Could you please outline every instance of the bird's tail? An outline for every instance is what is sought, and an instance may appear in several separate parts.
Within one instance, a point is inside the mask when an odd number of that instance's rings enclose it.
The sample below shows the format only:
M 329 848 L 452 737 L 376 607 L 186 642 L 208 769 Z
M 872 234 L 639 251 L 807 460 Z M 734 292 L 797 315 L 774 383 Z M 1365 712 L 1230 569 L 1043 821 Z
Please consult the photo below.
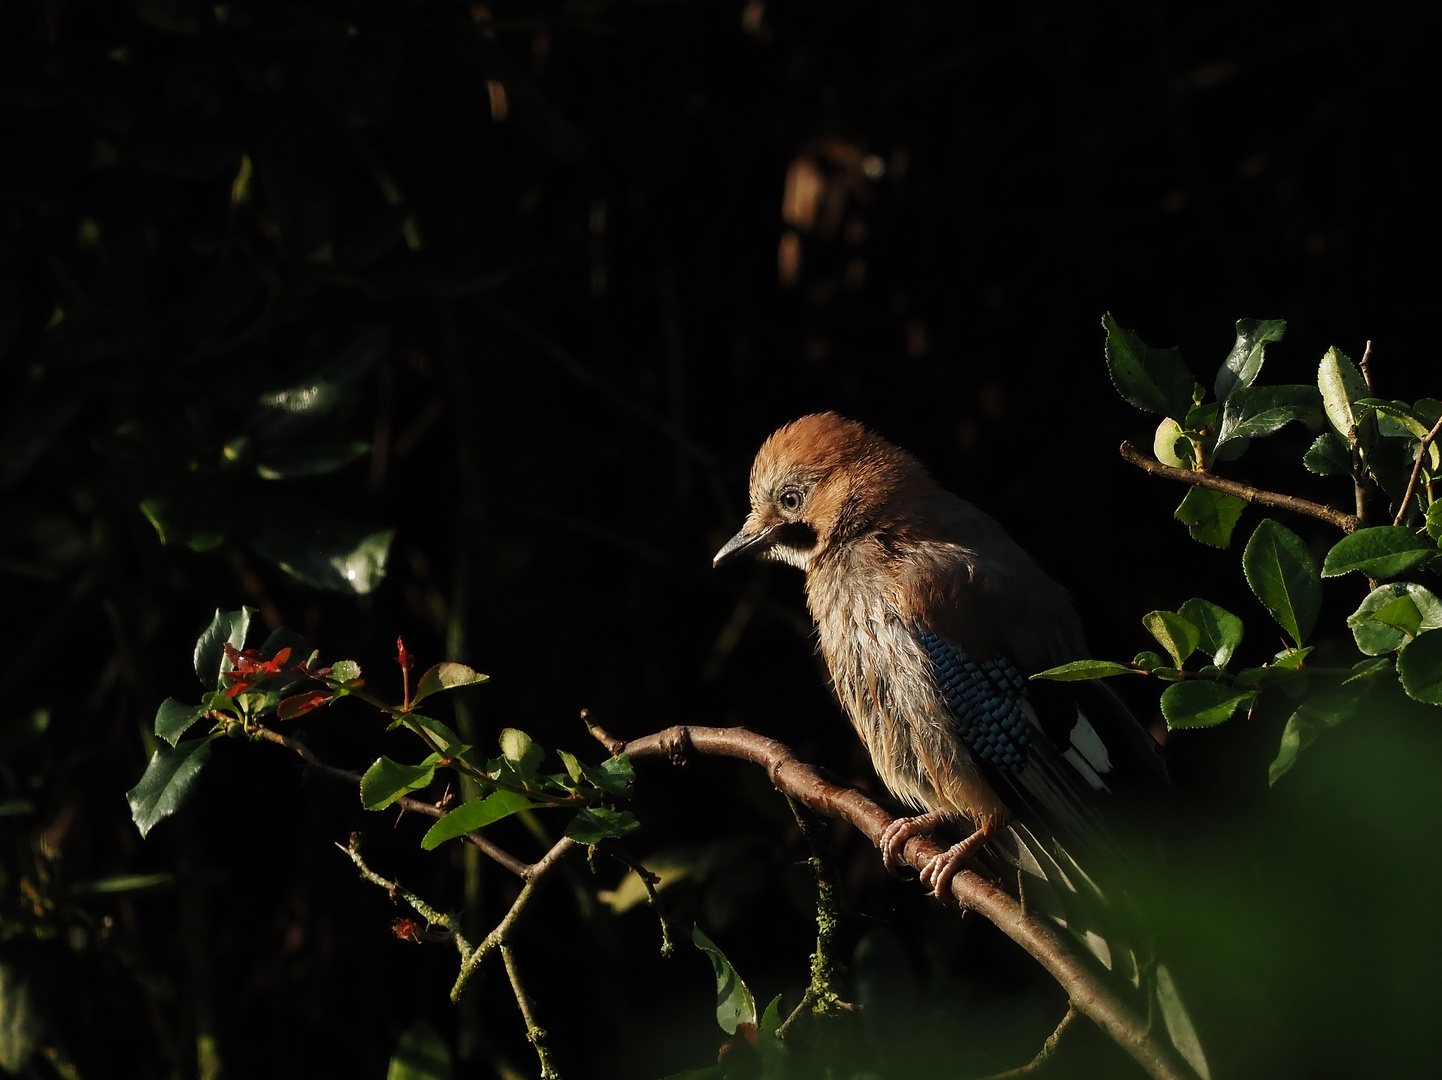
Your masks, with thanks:
M 1014 823 L 989 845 L 991 851 L 1009 864 L 1017 879 L 1021 901 L 1028 912 L 1043 914 L 1065 928 L 1116 981 L 1130 988 L 1145 1001 L 1149 1020 L 1162 1023 L 1171 1044 L 1202 1080 L 1210 1080 L 1210 1070 L 1196 1030 L 1169 968 L 1156 957 L 1139 919 L 1127 910 L 1130 905 L 1113 901 L 1059 844 L 1046 844 L 1023 824 Z

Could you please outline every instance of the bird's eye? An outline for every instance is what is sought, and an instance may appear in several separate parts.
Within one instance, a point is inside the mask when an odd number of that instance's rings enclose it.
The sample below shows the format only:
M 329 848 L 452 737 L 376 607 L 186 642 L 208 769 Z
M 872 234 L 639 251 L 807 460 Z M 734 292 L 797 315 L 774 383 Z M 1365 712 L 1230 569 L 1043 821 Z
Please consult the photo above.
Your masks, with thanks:
M 787 489 L 780 494 L 779 501 L 781 507 L 786 510 L 792 512 L 799 510 L 803 501 L 802 493 L 794 489 Z

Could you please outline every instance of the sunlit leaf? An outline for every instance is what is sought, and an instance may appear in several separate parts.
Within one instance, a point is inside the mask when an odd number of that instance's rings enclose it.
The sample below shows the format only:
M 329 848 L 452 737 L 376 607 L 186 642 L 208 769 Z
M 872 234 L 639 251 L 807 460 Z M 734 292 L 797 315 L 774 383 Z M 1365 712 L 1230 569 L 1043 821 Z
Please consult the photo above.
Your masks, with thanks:
M 232 665 L 225 653 L 225 645 L 229 644 L 238 649 L 243 649 L 251 619 L 257 613 L 256 609 L 246 607 L 232 611 L 217 610 L 210 624 L 197 641 L 194 652 L 194 668 L 201 683 L 208 691 L 221 688 L 220 675 L 231 670 Z
M 1304 542 L 1293 532 L 1270 517 L 1258 524 L 1244 551 L 1242 563 L 1247 581 L 1253 592 L 1298 646 L 1302 645 L 1314 626 L 1321 607 L 1320 575 Z
M 1029 677 L 1033 679 L 1044 679 L 1054 681 L 1079 681 L 1103 678 L 1120 674 L 1136 674 L 1135 669 L 1128 665 L 1110 661 L 1096 660 L 1079 660 L 1045 670 Z
M 411 698 L 412 707 L 432 694 L 457 687 L 475 684 L 487 681 L 489 676 L 477 672 L 465 665 L 453 662 L 443 662 L 433 666 L 426 671 L 418 682 Z
M 158 709 L 155 721 L 154 734 L 174 747 L 184 733 L 207 712 L 206 707 L 186 705 L 172 698 L 167 698 Z
M 1215 397 L 1220 401 L 1225 401 L 1235 388 L 1252 386 L 1264 363 L 1265 344 L 1282 340 L 1286 326 L 1285 320 L 1266 320 L 1244 319 L 1236 322 L 1236 341 L 1215 378 L 1214 389 Z
M 140 780 L 127 794 L 133 820 L 142 836 L 146 836 L 153 827 L 178 809 L 192 790 L 211 749 L 211 738 L 201 738 L 183 741 L 172 747 L 161 747 L 156 750 Z
M 1175 348 L 1161 350 L 1150 347 L 1134 333 L 1119 326 L 1109 312 L 1103 319 L 1106 336 L 1105 355 L 1111 379 L 1122 397 L 1139 409 L 1165 415 L 1179 421 L 1185 418 L 1192 405 L 1194 378 L 1181 359 L 1180 351 Z
M 1192 598 L 1178 608 L 1178 613 L 1196 626 L 1200 634 L 1198 647 L 1211 656 L 1218 667 L 1225 668 L 1243 639 L 1244 627 L 1241 619 L 1217 605 L 1199 598 Z
M 1255 696 L 1253 691 L 1240 689 L 1210 680 L 1188 679 L 1169 686 L 1161 696 L 1161 709 L 1170 729 L 1206 727 L 1222 723 L 1234 713 L 1239 705 Z
M 252 543 L 255 551 L 304 584 L 336 592 L 364 595 L 374 590 L 384 578 L 394 529 L 373 530 L 363 525 L 322 517 L 314 517 L 271 526 Z
M 485 797 L 469 800 L 447 814 L 428 830 L 420 843 L 425 850 L 432 850 L 448 840 L 482 828 L 517 812 L 539 805 L 521 793 L 505 790 L 498 790 Z
M 1235 496 L 1199 486 L 1192 486 L 1187 492 L 1174 514 L 1176 519 L 1187 525 L 1193 539 L 1217 548 L 1226 548 L 1229 544 L 1232 533 L 1246 505 L 1245 501 Z
M 1176 667 L 1181 669 L 1201 642 L 1201 631 L 1187 619 L 1177 613 L 1159 610 L 1148 613 L 1142 620 L 1145 627 L 1170 654 Z
M 1322 570 L 1322 577 L 1335 577 L 1357 570 L 1372 579 L 1384 579 L 1404 573 L 1437 557 L 1439 553 L 1435 543 L 1403 526 L 1379 526 L 1359 530 L 1339 540 L 1327 554 Z
M 719 1026 L 728 1034 L 734 1034 L 739 1024 L 756 1024 L 755 999 L 721 949 L 697 926 L 692 932 L 692 941 L 711 961 L 715 973 L 717 988 L 717 1002 L 716 1015 Z
M 1239 386 L 1226 400 L 1216 445 L 1219 449 L 1235 439 L 1252 439 L 1272 434 L 1290 422 L 1299 421 L 1312 425 L 1320 421 L 1321 403 L 1319 392 L 1310 386 L 1281 385 L 1257 387 Z
M 1333 347 L 1328 349 L 1319 366 L 1318 384 L 1322 397 L 1325 412 L 1337 433 L 1345 439 L 1357 423 L 1352 404 L 1367 395 L 1367 388 L 1364 380 L 1355 366 L 1341 351 Z
M 365 772 L 360 785 L 360 795 L 362 804 L 366 809 L 374 811 L 383 809 L 410 792 L 422 789 L 431 783 L 440 758 L 439 754 L 431 754 L 422 762 L 416 765 L 404 765 L 384 756 L 377 759 Z

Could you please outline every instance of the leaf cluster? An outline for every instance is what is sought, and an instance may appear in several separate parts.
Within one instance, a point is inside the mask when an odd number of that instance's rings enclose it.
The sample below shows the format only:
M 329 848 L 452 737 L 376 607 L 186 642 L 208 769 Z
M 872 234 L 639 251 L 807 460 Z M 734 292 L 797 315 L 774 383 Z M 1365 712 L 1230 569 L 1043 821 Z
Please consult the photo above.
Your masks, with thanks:
M 488 677 L 454 661 L 432 665 L 411 688 L 412 660 L 402 641 L 397 641 L 397 661 L 403 673 L 403 701 L 391 705 L 367 690 L 360 664 L 347 659 L 320 667 L 316 650 L 301 662 L 291 663 L 301 639 L 285 627 L 272 633 L 257 650 L 243 649 L 255 611 L 245 608 L 218 612 L 195 644 L 195 671 L 203 686 L 211 688 L 195 706 L 168 697 L 157 710 L 154 733 L 162 741 L 137 784 L 127 794 L 134 822 L 143 835 L 179 808 L 195 784 L 215 739 L 225 736 L 254 739 L 271 738 L 274 723 L 292 720 L 349 696 L 367 703 L 390 721 L 387 730 L 402 728 L 416 736 L 426 753 L 411 764 L 381 756 L 365 771 L 360 784 L 361 802 L 375 812 L 432 785 L 441 769 L 467 779 L 479 793 L 444 813 L 420 843 L 427 851 L 521 811 L 561 807 L 574 812 L 565 834 L 583 845 L 624 835 L 638 826 L 634 815 L 607 803 L 629 797 L 635 777 L 628 760 L 616 756 L 592 767 L 566 751 L 558 751 L 563 771 L 542 772 L 546 751 L 523 731 L 507 727 L 499 734 L 499 754 L 481 764 L 472 760 L 470 747 L 443 721 L 419 711 L 419 705 L 441 692 L 486 681 Z M 203 719 L 211 725 L 205 735 L 185 740 L 181 737 Z
M 1159 705 L 1170 729 L 1208 727 L 1255 709 L 1264 696 L 1292 703 L 1277 755 L 1268 771 L 1274 783 L 1318 732 L 1360 714 L 1382 679 L 1395 679 L 1409 698 L 1426 705 L 1442 705 L 1442 601 L 1415 576 L 1442 567 L 1442 505 L 1436 486 L 1442 474 L 1437 437 L 1442 425 L 1442 403 L 1428 397 L 1411 404 L 1372 397 L 1362 372 L 1335 347 L 1322 356 L 1316 386 L 1258 384 L 1267 344 L 1281 340 L 1286 326 L 1281 320 L 1239 320 L 1234 345 L 1216 373 L 1211 401 L 1174 349 L 1156 350 L 1106 315 L 1106 361 L 1116 388 L 1129 403 L 1164 416 L 1156 431 L 1153 450 L 1160 464 L 1191 472 L 1194 481 L 1175 514 L 1202 543 L 1226 548 L 1245 507 L 1243 498 L 1206 486 L 1212 463 L 1240 459 L 1252 440 L 1274 434 L 1295 420 L 1314 430 L 1328 424 L 1302 454 L 1302 464 L 1316 474 L 1350 478 L 1356 494 L 1361 525 L 1369 499 L 1386 502 L 1393 524 L 1358 527 L 1330 545 L 1319 568 L 1303 538 L 1271 516 L 1258 523 L 1242 551 L 1241 565 L 1248 586 L 1290 642 L 1263 664 L 1232 668 L 1245 628 L 1240 617 L 1214 603 L 1194 597 L 1175 611 L 1152 611 L 1142 621 L 1167 655 L 1144 650 L 1129 663 L 1083 659 L 1039 673 L 1034 678 L 1075 681 L 1138 672 L 1166 682 Z M 1370 589 L 1345 623 L 1362 658 L 1349 669 L 1321 669 L 1307 664 L 1323 603 L 1323 580 L 1355 574 L 1364 576 Z M 1211 662 L 1186 667 L 1199 651 Z

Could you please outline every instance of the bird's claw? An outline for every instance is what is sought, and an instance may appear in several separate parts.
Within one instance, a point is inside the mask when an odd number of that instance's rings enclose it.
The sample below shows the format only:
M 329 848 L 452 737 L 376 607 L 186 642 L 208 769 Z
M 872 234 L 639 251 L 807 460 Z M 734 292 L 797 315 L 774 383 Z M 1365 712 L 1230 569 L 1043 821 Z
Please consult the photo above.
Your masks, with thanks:
M 922 869 L 920 875 L 921 880 L 938 900 L 946 900 L 951 894 L 951 883 L 963 865 L 986 841 L 987 835 L 984 831 L 978 830 L 946 851 L 934 856 Z

